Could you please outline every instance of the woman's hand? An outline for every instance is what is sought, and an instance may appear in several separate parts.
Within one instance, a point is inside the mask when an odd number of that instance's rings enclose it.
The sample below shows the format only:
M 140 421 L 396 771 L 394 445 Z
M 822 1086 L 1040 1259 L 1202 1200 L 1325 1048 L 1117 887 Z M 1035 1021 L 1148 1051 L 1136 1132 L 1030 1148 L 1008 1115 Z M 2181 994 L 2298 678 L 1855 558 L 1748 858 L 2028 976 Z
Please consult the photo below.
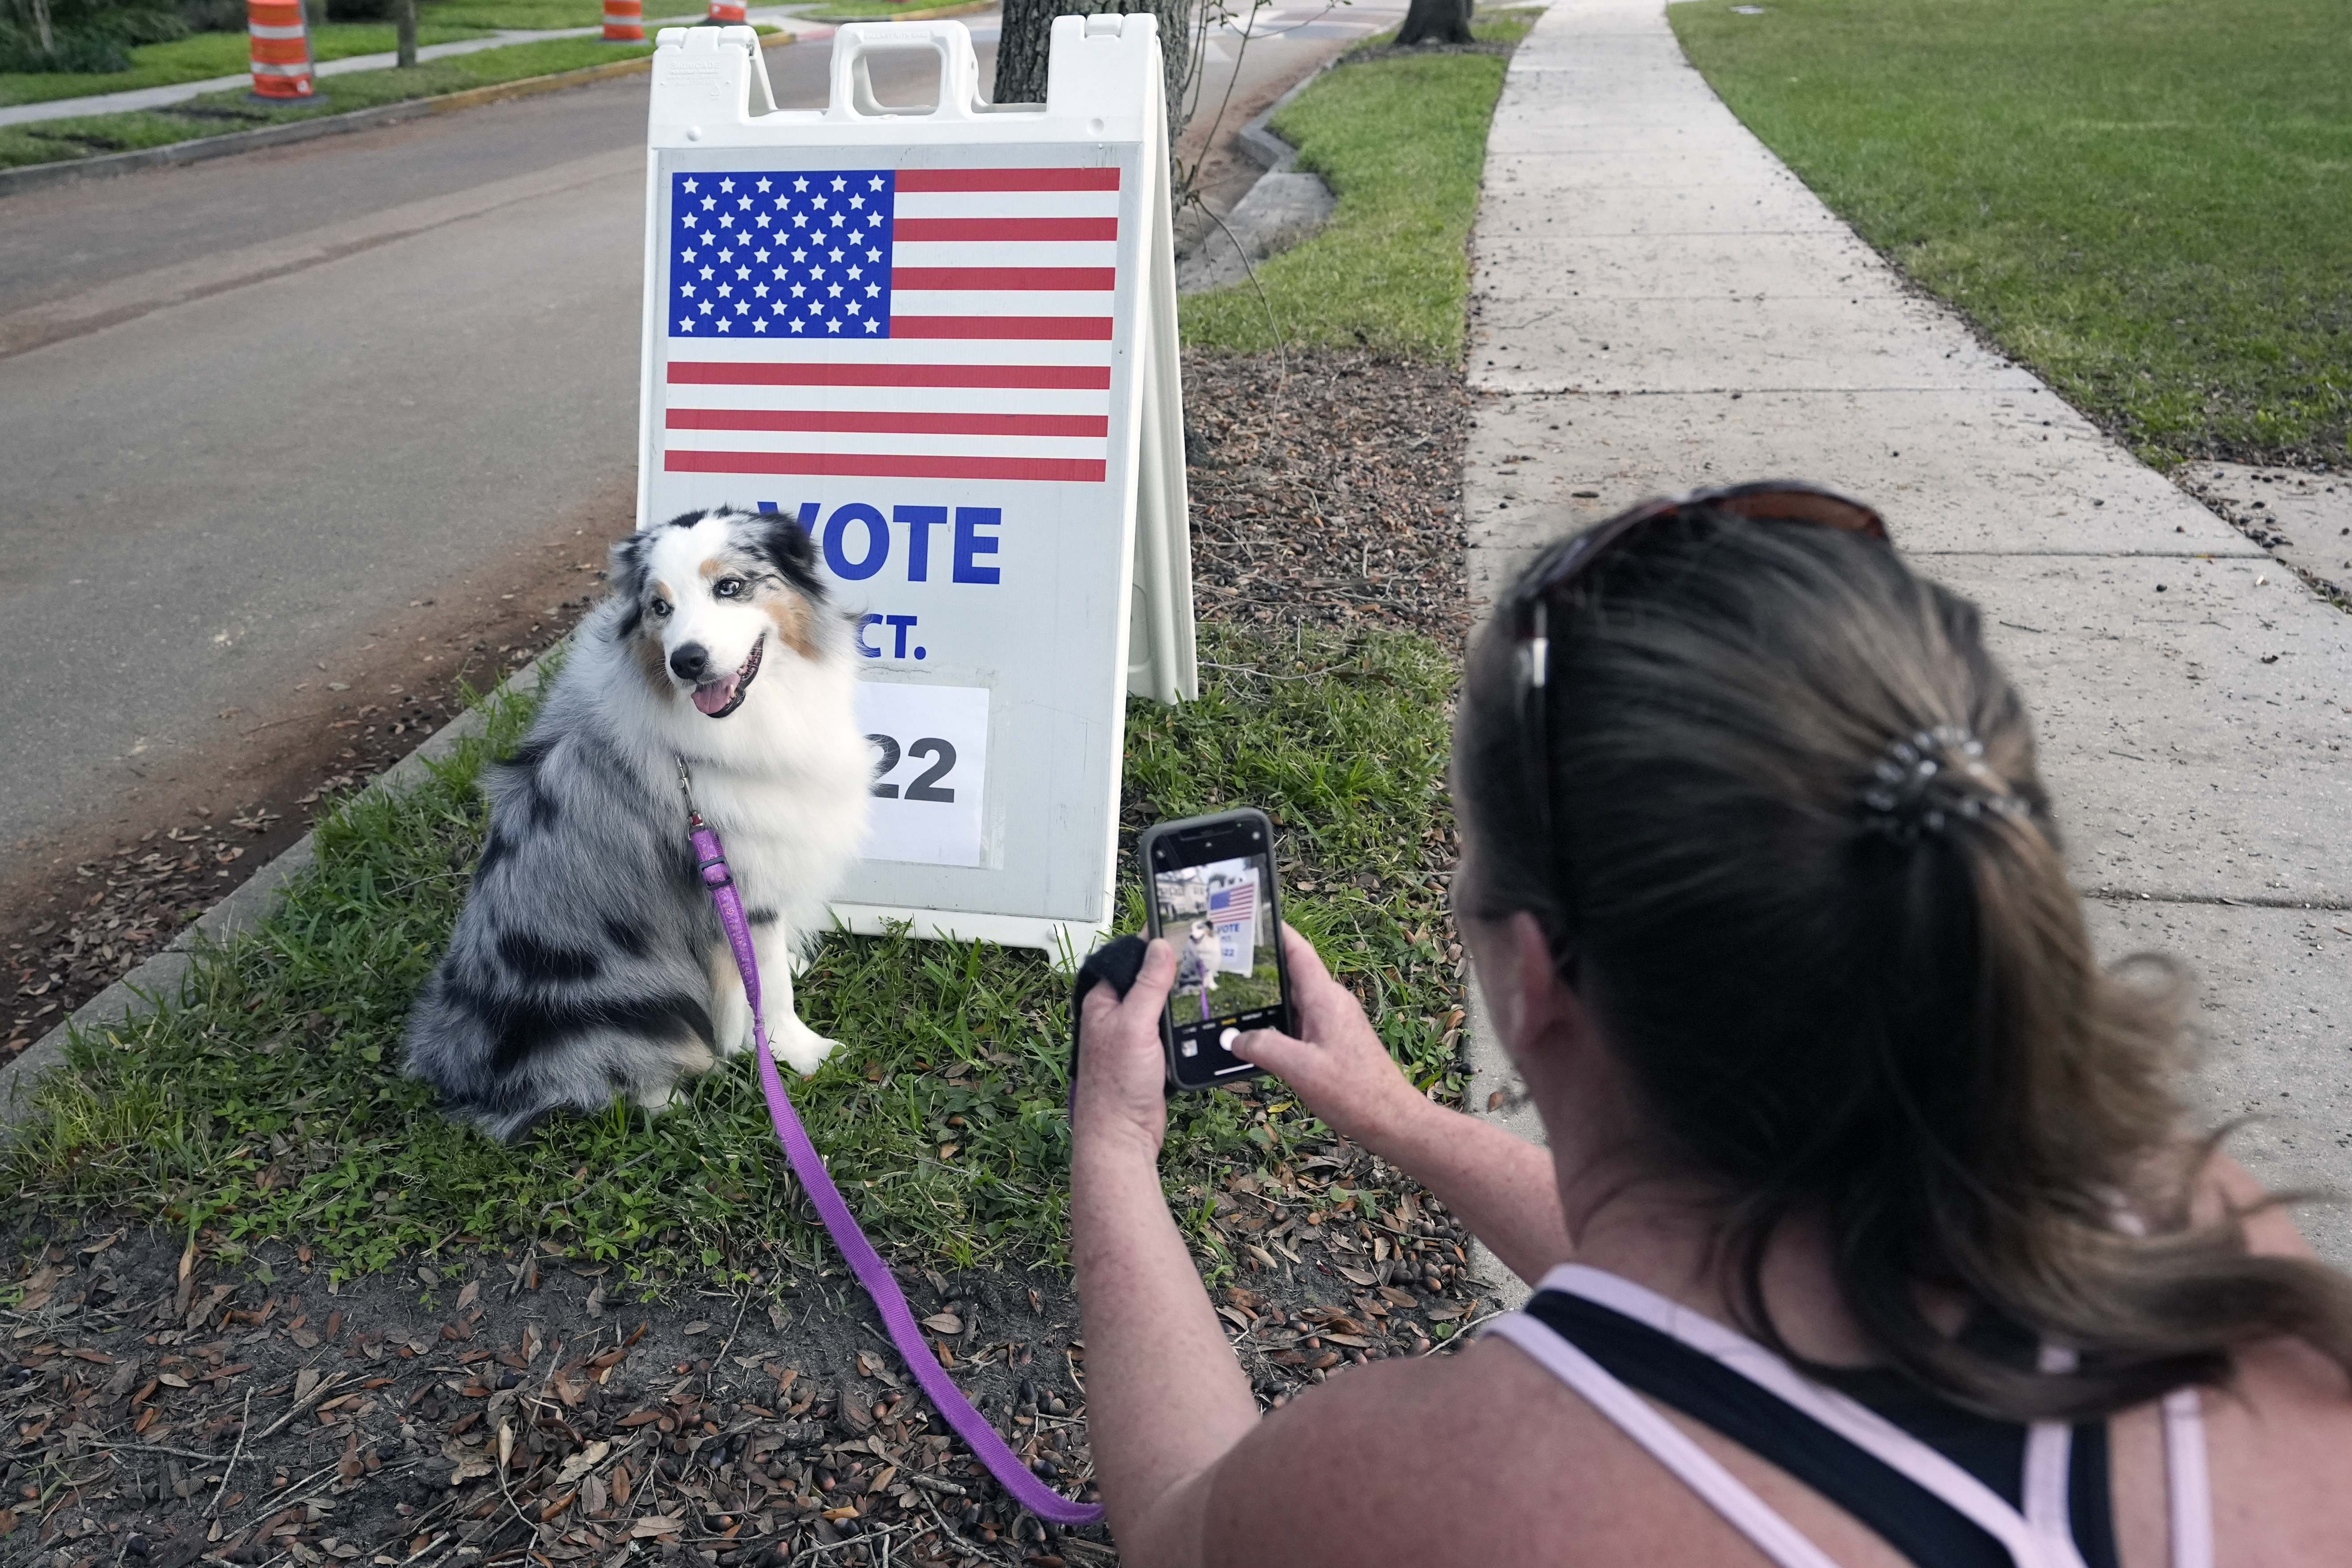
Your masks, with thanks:
M 1283 934 L 1300 1038 L 1265 1029 L 1242 1035 L 1234 1044 L 1234 1053 L 1274 1072 L 1298 1095 L 1307 1110 L 1347 1138 L 1383 1153 L 1404 1121 L 1433 1109 L 1407 1079 L 1373 1029 L 1353 994 L 1333 978 L 1308 941 L 1286 923 Z
M 1166 940 L 1152 940 L 1135 982 L 1122 1000 L 1108 984 L 1095 984 L 1082 1003 L 1079 1058 L 1072 1113 L 1073 1142 L 1130 1142 L 1155 1163 L 1164 1140 L 1166 1069 L 1160 1025 L 1177 967 L 1174 949 Z

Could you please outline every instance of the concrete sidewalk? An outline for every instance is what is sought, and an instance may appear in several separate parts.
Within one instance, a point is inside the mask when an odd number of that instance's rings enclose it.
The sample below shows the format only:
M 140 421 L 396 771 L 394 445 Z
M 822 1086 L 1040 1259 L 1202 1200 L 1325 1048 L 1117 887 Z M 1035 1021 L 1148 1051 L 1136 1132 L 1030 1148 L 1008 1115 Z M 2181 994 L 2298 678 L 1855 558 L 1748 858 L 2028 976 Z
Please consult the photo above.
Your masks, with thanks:
M 1484 602 L 1546 542 L 1650 494 L 1755 478 L 1811 478 L 1872 500 L 1922 568 L 1976 600 L 2036 714 L 2043 762 L 2103 952 L 2160 949 L 2187 961 L 2201 978 L 2208 1058 L 2196 1088 L 2207 1121 L 2255 1117 L 2229 1146 L 2273 1187 L 2352 1189 L 2352 619 L 2317 598 L 2265 551 L 2120 448 L 2027 373 L 1981 344 L 1958 315 L 1916 293 L 1733 118 L 1680 52 L 1659 0 L 1560 0 L 1516 51 L 1493 124 L 1474 256 L 1470 384 L 1483 394 L 1465 473 L 1472 594 Z M 2352 1210 L 2314 1205 L 2300 1219 L 2330 1260 L 2352 1265 Z M 1475 1106 L 1509 1083 L 1489 1035 L 1479 1031 Z

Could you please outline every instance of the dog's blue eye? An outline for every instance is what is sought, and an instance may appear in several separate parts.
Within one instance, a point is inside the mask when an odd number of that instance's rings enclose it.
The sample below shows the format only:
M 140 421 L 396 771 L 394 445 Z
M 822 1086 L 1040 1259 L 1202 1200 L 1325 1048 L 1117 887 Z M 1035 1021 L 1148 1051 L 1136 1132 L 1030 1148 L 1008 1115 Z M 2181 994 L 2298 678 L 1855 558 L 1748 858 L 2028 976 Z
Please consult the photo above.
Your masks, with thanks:
M 716 584 L 714 591 L 718 596 L 730 598 L 740 595 L 745 586 L 744 581 L 739 578 L 730 577 L 719 580 Z
M 672 612 L 672 605 L 666 600 L 656 599 L 650 605 L 651 612 L 658 618 L 667 618 Z

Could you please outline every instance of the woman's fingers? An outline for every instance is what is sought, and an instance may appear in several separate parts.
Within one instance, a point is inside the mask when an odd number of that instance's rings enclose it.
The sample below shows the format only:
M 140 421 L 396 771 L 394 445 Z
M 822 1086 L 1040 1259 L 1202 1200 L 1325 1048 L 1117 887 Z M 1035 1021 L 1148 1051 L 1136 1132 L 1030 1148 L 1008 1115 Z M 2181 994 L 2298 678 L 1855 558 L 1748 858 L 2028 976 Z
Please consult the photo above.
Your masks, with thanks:
M 1299 1035 L 1296 1037 L 1273 1031 L 1255 1031 L 1240 1036 L 1234 1052 L 1277 1075 L 1299 1094 L 1307 1108 L 1343 1134 L 1370 1145 L 1396 1117 L 1421 1103 L 1350 993 L 1332 977 L 1307 940 L 1286 925 L 1285 938 Z
M 1107 984 L 1091 989 L 1081 1005 L 1080 1063 L 1073 1110 L 1073 1133 L 1079 1138 L 1131 1133 L 1142 1139 L 1155 1153 L 1164 1134 L 1164 1065 L 1160 1038 L 1160 1020 L 1177 966 L 1172 947 L 1156 939 L 1150 944 L 1135 982 L 1123 999 Z
M 1149 943 L 1135 982 L 1123 998 L 1107 983 L 1091 987 L 1082 1005 L 1081 1042 L 1090 1046 L 1096 1025 L 1114 1015 L 1141 1013 L 1152 1020 L 1156 1038 L 1156 1023 L 1160 1009 L 1165 1005 L 1177 964 L 1173 949 L 1166 940 L 1155 938 Z

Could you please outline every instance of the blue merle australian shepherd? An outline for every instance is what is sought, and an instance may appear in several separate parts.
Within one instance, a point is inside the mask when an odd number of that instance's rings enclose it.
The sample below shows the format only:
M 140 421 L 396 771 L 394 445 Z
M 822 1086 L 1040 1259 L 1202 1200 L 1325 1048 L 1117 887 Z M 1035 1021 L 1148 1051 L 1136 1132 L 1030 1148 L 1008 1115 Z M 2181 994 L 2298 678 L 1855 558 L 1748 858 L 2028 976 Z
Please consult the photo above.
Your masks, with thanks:
M 866 829 L 872 758 L 854 716 L 855 672 L 846 618 L 828 605 L 807 535 L 788 519 L 723 510 L 686 514 L 614 546 L 612 595 L 585 618 L 524 745 L 492 778 L 489 834 L 449 949 L 415 1005 L 407 1040 L 407 1070 L 438 1087 L 445 1110 L 509 1140 L 559 1107 L 602 1110 L 621 1095 L 651 1110 L 667 1104 L 677 1081 L 751 1044 L 748 1000 L 689 847 L 677 759 L 690 765 L 698 808 L 720 835 L 753 929 L 772 1042 L 782 1061 L 812 1073 L 834 1046 L 796 1017 L 790 979 Z

